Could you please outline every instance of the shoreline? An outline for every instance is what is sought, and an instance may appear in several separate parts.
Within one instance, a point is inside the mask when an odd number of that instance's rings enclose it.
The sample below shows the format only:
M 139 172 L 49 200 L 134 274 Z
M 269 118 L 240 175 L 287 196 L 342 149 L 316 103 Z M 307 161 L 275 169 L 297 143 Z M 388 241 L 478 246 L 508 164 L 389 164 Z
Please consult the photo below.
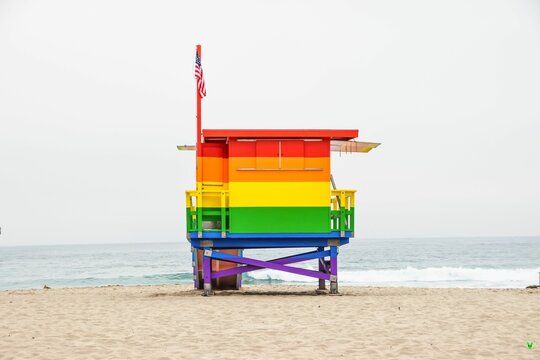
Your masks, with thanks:
M 157 287 L 179 287 L 186 291 L 193 290 L 202 292 L 202 290 L 194 289 L 192 283 L 163 283 L 161 284 L 123 284 L 87 285 L 60 287 L 50 286 L 45 283 L 43 287 L 29 288 L 18 288 L 0 289 L 0 293 L 13 292 L 17 292 L 46 290 L 74 290 L 97 289 L 117 287 L 124 288 L 133 288 L 146 287 L 150 288 Z M 531 290 L 540 289 L 540 285 L 532 284 L 525 287 L 449 287 L 397 286 L 384 286 L 357 284 L 352 284 L 348 283 L 343 285 L 340 283 L 339 288 L 350 289 L 406 289 L 429 290 Z M 317 283 L 289 283 L 286 282 L 277 284 L 243 284 L 241 290 L 214 290 L 218 293 L 237 293 L 241 295 L 254 290 L 258 292 L 258 288 L 264 289 L 281 288 L 294 288 L 305 289 L 306 293 L 311 289 L 315 291 L 318 285 Z
M 446 289 L 463 290 L 532 290 L 538 289 L 540 291 L 540 284 L 531 284 L 526 286 L 514 287 L 481 287 L 463 286 L 459 287 L 455 286 L 439 286 L 435 287 L 423 286 L 392 285 L 384 286 L 349 283 L 340 283 L 338 287 L 348 289 L 417 289 L 421 290 L 438 289 L 442 290 Z M 114 284 L 92 285 L 70 286 L 57 286 L 45 284 L 39 287 L 17 288 L 0 288 L 0 293 L 10 292 L 27 291 L 52 290 L 60 290 L 93 289 L 116 287 L 124 287 L 128 288 L 133 287 L 180 287 L 194 290 L 191 282 L 187 283 L 172 283 L 150 284 Z M 227 290 L 232 292 L 243 293 L 246 289 L 267 288 L 295 288 L 316 289 L 319 283 L 283 282 L 279 282 L 274 284 L 242 284 L 242 290 Z M 220 289 L 216 292 L 222 292 Z
M 313 359 L 336 357 L 360 359 L 383 358 L 439 359 L 458 358 L 539 358 L 539 348 L 527 349 L 526 342 L 531 341 L 540 347 L 540 289 L 495 289 L 340 287 L 341 296 L 317 295 L 312 285 L 247 285 L 240 291 L 218 291 L 213 297 L 204 297 L 189 285 L 109 285 L 100 287 L 6 290 L 0 292 L 0 358 L 129 358 L 236 359 L 240 358 Z

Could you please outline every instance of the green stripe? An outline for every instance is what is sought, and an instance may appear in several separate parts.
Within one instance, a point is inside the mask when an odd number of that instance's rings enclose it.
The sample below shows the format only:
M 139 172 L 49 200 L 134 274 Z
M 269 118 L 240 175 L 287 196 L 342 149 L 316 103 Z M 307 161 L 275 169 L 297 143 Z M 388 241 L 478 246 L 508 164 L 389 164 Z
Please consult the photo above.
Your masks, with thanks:
M 305 232 L 321 233 L 330 232 L 330 207 L 233 207 L 229 209 L 230 211 L 230 233 L 307 233 Z
M 330 211 L 329 207 L 234 207 L 225 209 L 226 220 L 224 228 L 232 233 L 320 233 L 343 230 L 350 231 L 354 231 L 354 217 L 355 211 L 353 207 L 350 211 L 351 218 L 350 224 L 341 223 L 341 226 L 337 226 L 340 222 L 334 222 L 334 228 L 330 229 L 330 215 L 334 218 L 341 218 L 341 211 Z M 221 221 L 221 208 L 202 208 L 203 221 Z M 191 218 L 190 208 L 186 208 L 186 222 L 188 231 L 198 231 L 197 221 Z M 348 212 L 344 210 L 344 217 Z M 217 230 L 207 230 L 210 231 L 219 231 Z M 193 215 L 197 214 L 196 210 Z

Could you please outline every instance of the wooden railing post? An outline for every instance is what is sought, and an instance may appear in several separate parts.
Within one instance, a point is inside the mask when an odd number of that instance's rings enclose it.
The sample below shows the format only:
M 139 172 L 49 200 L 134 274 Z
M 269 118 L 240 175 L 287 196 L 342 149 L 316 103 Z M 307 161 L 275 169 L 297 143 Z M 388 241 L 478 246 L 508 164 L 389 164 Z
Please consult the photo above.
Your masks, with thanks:
M 226 238 L 226 206 L 225 208 L 226 202 L 226 193 L 222 191 L 221 190 L 220 197 L 220 201 L 221 221 L 221 236 L 222 238 Z
M 345 215 L 344 200 L 345 202 L 345 191 L 340 191 L 339 195 L 340 215 L 340 227 L 341 237 L 344 237 L 345 235 L 346 226 Z
M 202 238 L 202 211 L 203 210 L 202 203 L 202 198 L 203 198 L 202 194 L 202 190 L 198 190 L 200 191 L 197 191 L 197 202 L 196 206 L 197 216 L 197 226 L 198 238 Z

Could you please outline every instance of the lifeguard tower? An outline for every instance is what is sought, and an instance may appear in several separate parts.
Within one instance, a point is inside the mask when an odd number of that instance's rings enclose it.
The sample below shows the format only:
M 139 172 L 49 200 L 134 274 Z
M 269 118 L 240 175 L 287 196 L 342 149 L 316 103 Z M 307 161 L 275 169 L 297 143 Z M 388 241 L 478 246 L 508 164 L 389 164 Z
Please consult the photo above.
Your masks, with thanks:
M 206 129 L 201 131 L 200 118 L 200 100 L 203 94 L 198 90 L 198 109 L 197 146 L 179 146 L 178 150 L 197 150 L 197 179 L 196 190 L 186 191 L 186 223 L 187 237 L 192 247 L 194 286 L 204 290 L 204 295 L 211 295 L 214 289 L 240 289 L 242 273 L 268 268 L 319 279 L 319 289 L 324 290 L 326 281 L 330 281 L 330 293 L 338 293 L 338 250 L 354 236 L 355 220 L 355 190 L 336 189 L 331 172 L 331 151 L 344 153 L 367 152 L 380 144 L 376 143 L 356 142 L 359 130 L 342 130 L 282 129 L 278 130 L 234 129 Z M 258 248 L 311 248 L 311 251 L 271 260 L 262 260 L 245 257 L 242 250 Z M 290 265 L 312 259 L 318 261 L 318 271 Z M 197 55 L 200 62 L 200 46 Z

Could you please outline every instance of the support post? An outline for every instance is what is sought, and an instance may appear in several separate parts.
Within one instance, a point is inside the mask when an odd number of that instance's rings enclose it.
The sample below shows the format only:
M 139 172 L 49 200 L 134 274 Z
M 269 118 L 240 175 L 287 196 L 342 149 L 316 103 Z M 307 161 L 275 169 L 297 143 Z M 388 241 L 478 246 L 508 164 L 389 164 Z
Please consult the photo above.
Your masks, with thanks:
M 330 294 L 337 294 L 338 292 L 338 277 L 337 279 L 338 272 L 337 268 L 338 264 L 337 260 L 338 252 L 338 247 L 336 246 L 331 246 L 330 249 Z
M 193 278 L 194 284 L 194 288 L 197 289 L 199 288 L 199 282 L 200 280 L 198 276 L 198 264 L 197 253 L 197 249 L 193 247 L 191 247 L 192 257 Z
M 237 290 L 240 290 L 242 285 L 242 273 L 239 273 L 235 276 L 237 276 L 236 280 L 236 284 Z M 238 249 L 238 254 L 239 256 L 243 256 L 243 249 Z M 237 268 L 238 267 L 241 265 L 237 264 Z
M 319 272 L 323 272 L 325 271 L 324 260 L 325 262 L 324 257 L 322 257 L 318 259 L 318 268 Z M 324 279 L 319 279 L 319 285 L 318 290 L 326 290 L 325 281 Z M 318 247 L 317 250 L 318 252 L 324 251 L 324 247 Z
M 213 295 L 212 290 L 211 270 L 212 266 L 212 258 L 210 257 L 211 253 L 211 249 L 206 248 L 204 249 L 203 260 L 203 275 L 204 283 L 203 296 L 209 296 Z

